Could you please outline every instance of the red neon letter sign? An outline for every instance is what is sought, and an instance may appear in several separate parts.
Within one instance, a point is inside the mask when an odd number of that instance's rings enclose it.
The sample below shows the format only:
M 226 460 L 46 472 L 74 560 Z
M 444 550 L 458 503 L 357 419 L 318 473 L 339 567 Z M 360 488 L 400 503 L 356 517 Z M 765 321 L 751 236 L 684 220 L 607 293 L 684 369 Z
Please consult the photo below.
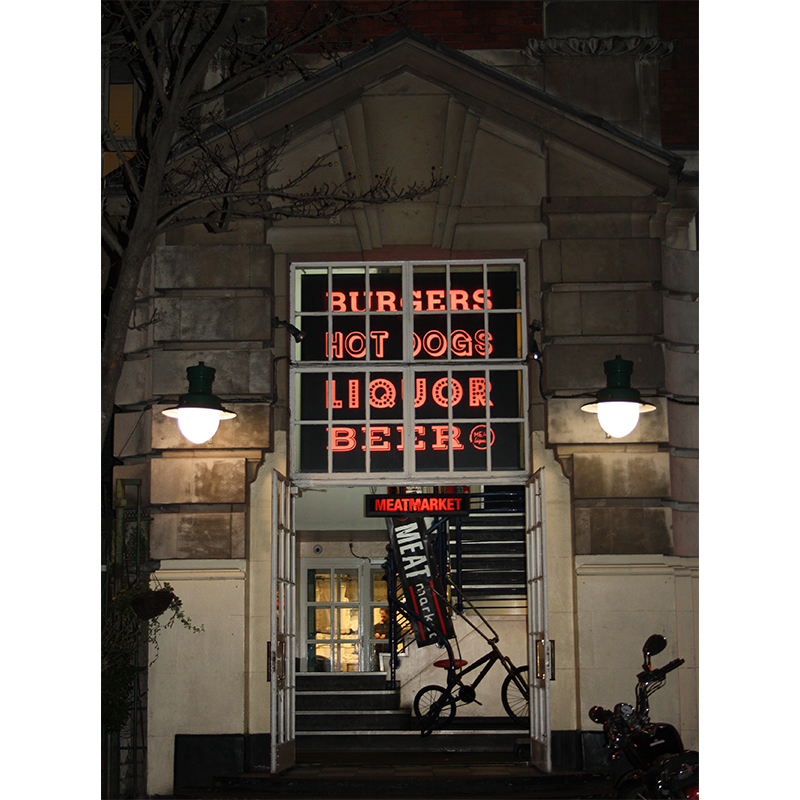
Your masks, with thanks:
M 356 446 L 356 433 L 355 429 L 348 427 L 330 427 L 330 449 L 335 452 L 348 452 L 354 450 Z

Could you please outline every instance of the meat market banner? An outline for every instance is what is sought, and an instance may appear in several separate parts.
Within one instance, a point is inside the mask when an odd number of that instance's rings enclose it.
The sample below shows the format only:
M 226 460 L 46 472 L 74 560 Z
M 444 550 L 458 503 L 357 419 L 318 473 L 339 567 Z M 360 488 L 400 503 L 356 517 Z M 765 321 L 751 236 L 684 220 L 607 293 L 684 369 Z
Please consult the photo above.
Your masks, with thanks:
M 423 647 L 455 636 L 449 606 L 441 599 L 445 594 L 437 568 L 429 547 L 426 526 L 423 517 L 386 518 L 391 546 L 407 605 L 434 629 L 423 625 L 412 616 L 411 622 L 418 647 Z

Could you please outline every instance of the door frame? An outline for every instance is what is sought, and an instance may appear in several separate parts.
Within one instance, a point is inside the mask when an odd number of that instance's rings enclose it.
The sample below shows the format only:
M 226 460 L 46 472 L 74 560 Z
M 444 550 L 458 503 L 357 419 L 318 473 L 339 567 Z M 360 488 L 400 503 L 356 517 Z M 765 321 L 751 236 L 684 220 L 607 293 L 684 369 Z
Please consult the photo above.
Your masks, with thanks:
M 552 663 L 547 590 L 547 561 L 544 468 L 540 468 L 525 483 L 526 549 L 527 571 L 527 614 L 530 735 L 530 763 L 544 772 L 552 772 L 552 760 L 550 686 Z M 273 597 L 277 597 L 278 582 L 276 568 L 280 564 L 276 557 L 279 550 L 277 540 L 284 536 L 290 536 L 292 555 L 292 588 L 295 603 L 299 602 L 297 580 L 296 539 L 294 529 L 294 495 L 298 489 L 287 479 L 275 471 L 273 487 Z M 300 609 L 295 605 L 286 616 L 291 618 L 293 628 L 289 643 L 292 653 L 291 663 L 286 665 L 286 672 L 290 677 L 291 685 L 285 685 L 285 704 L 280 708 L 285 715 L 291 706 L 291 721 L 283 718 L 285 754 L 281 762 L 273 761 L 273 773 L 294 764 L 294 710 L 295 668 L 299 631 L 296 617 Z M 283 527 L 280 523 L 279 504 L 277 500 L 279 483 L 285 486 L 284 494 L 288 495 L 283 507 L 289 509 L 291 521 Z M 271 668 L 273 680 L 277 677 L 275 667 L 278 628 L 275 622 L 272 629 L 273 651 Z M 278 717 L 274 699 L 271 713 L 273 717 L 273 760 L 279 744 L 275 734 Z M 272 694 L 280 699 L 278 688 L 273 681 Z M 444 486 L 450 483 L 442 481 L 425 485 Z M 314 481 L 313 485 L 324 485 L 326 481 Z M 285 733 L 291 731 L 291 745 Z M 302 631 L 306 633 L 306 624 L 302 623 Z M 273 608 L 273 621 L 278 609 Z
M 372 608 L 386 605 L 373 600 L 371 593 L 371 579 L 373 570 L 381 570 L 382 560 L 365 557 L 353 556 L 349 557 L 318 558 L 306 557 L 299 559 L 300 568 L 299 585 L 299 603 L 298 660 L 301 672 L 307 671 L 307 654 L 306 649 L 310 641 L 308 637 L 308 570 L 317 567 L 328 570 L 351 570 L 359 572 L 359 600 L 353 603 L 341 603 L 332 599 L 330 604 L 334 610 L 337 605 L 356 605 L 359 611 L 360 631 L 358 638 L 354 640 L 359 646 L 358 672 L 371 672 L 372 656 L 370 647 L 373 643 Z
M 528 636 L 530 743 L 530 764 L 547 773 L 552 772 L 552 756 L 550 694 L 551 656 L 548 613 L 547 578 L 547 561 L 544 468 L 540 468 L 531 477 L 526 485 L 526 548 L 527 570 Z
M 295 660 L 297 648 L 297 606 L 296 539 L 294 521 L 294 504 L 296 489 L 290 480 L 273 469 L 272 484 L 272 541 L 271 590 L 269 598 L 271 627 L 268 674 L 270 682 L 270 734 L 271 756 L 270 769 L 272 773 L 284 771 L 295 764 Z

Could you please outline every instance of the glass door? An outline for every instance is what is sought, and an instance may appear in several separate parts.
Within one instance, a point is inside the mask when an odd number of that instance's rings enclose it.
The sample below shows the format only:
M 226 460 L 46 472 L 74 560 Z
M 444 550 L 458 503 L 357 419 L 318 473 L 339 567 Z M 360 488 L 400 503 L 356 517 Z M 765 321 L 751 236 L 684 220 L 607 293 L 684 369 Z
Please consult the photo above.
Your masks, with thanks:
M 390 630 L 387 583 L 383 567 L 370 566 L 368 578 L 369 588 L 369 606 L 368 617 L 370 621 L 369 639 L 367 647 L 369 662 L 367 670 L 377 672 L 386 672 L 389 668 L 388 655 L 390 651 Z
M 346 559 L 331 560 L 303 559 L 302 569 L 304 606 L 303 612 L 305 647 L 303 669 L 312 672 L 382 671 L 381 653 L 388 652 L 388 607 L 387 590 L 383 569 L 378 565 Z
M 335 672 L 359 671 L 359 641 L 362 624 L 359 603 L 359 582 L 358 569 L 317 566 L 307 569 L 307 647 L 308 671 Z
M 550 698 L 551 665 L 548 615 L 547 570 L 544 470 L 538 469 L 526 486 L 527 499 L 526 508 L 526 543 L 528 606 L 529 617 L 528 622 L 529 687 L 530 697 L 529 704 L 530 722 L 531 764 L 546 773 L 552 772 Z

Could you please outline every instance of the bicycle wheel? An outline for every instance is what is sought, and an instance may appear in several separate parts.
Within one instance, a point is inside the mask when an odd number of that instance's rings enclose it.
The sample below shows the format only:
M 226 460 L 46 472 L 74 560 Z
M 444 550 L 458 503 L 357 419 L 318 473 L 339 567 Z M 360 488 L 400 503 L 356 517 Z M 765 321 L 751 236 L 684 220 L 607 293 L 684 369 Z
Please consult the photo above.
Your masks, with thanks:
M 507 675 L 502 685 L 501 694 L 503 706 L 510 717 L 519 725 L 524 727 L 529 725 L 529 698 L 528 675 L 528 665 L 517 668 Z
M 422 723 L 432 727 L 438 723 L 445 726 L 452 720 L 456 712 L 455 700 L 449 695 L 443 687 L 435 685 L 429 685 L 419 690 L 415 697 L 413 704 L 413 709 L 416 716 Z M 437 708 L 432 707 L 436 704 Z

